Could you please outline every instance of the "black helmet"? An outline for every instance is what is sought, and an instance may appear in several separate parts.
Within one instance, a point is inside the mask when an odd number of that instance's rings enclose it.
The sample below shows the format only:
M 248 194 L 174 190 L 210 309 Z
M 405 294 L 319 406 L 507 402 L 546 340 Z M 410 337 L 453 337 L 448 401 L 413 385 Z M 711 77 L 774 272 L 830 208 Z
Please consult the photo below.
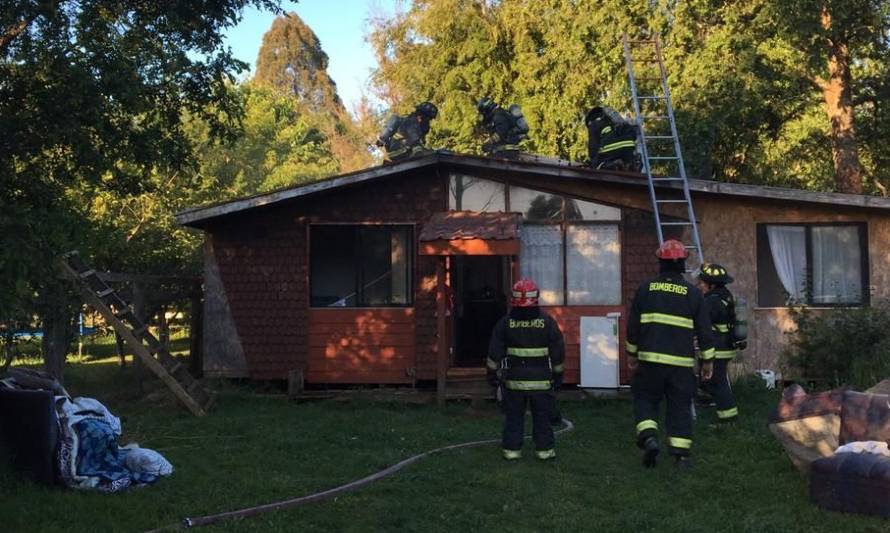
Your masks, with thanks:
M 589 110 L 585 117 L 584 121 L 586 126 L 589 126 L 596 121 L 602 119 L 605 114 L 604 107 L 598 106 Z
M 724 267 L 715 263 L 706 263 L 701 266 L 698 274 L 698 278 L 708 283 L 723 285 L 728 284 L 733 282 L 733 278 L 728 273 Z
M 479 113 L 485 116 L 489 115 L 497 106 L 493 99 L 489 97 L 482 97 L 477 103 L 476 107 Z
M 416 106 L 415 111 L 420 114 L 424 115 L 430 119 L 435 119 L 438 113 L 438 110 L 436 106 L 430 102 L 426 101 Z

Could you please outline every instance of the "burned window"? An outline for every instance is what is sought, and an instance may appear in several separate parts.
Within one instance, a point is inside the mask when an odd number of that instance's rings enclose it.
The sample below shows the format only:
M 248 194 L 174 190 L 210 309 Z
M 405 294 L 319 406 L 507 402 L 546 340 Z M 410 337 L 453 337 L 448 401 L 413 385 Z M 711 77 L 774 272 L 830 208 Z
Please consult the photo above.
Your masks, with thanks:
M 383 226 L 317 225 L 310 228 L 310 278 L 311 306 L 316 307 L 365 307 L 406 306 L 412 303 L 412 287 L 411 278 L 413 251 L 413 232 L 410 226 Z

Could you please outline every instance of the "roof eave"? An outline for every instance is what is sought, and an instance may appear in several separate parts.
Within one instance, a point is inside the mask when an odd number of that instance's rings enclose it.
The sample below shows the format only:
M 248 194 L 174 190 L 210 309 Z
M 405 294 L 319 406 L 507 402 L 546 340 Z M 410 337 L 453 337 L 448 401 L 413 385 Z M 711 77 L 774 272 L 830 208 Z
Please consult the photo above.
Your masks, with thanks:
M 394 164 L 375 167 L 296 187 L 292 187 L 249 197 L 208 206 L 183 210 L 175 215 L 176 222 L 181 225 L 200 228 L 207 222 L 213 219 L 264 206 L 309 195 L 321 191 L 338 188 L 409 170 L 431 165 L 437 162 L 439 158 L 438 154 L 431 155 L 405 161 Z

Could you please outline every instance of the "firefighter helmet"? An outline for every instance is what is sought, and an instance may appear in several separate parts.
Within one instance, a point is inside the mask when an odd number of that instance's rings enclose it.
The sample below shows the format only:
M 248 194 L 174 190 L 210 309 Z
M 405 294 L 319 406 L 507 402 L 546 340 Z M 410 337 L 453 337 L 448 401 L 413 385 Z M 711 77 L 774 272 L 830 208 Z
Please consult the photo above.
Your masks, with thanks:
M 416 112 L 425 116 L 430 119 L 434 119 L 437 117 L 438 111 L 437 107 L 430 102 L 426 101 L 416 106 Z
M 589 110 L 584 119 L 585 125 L 589 127 L 593 122 L 600 120 L 604 117 L 605 113 L 604 108 L 600 106 L 596 106 Z
M 659 259 L 668 260 L 677 260 L 686 259 L 689 255 L 688 251 L 682 242 L 674 239 L 668 239 L 663 242 L 656 251 L 656 255 Z
M 733 279 L 724 267 L 715 263 L 706 264 L 702 265 L 698 274 L 698 278 L 704 282 L 723 285 L 731 283 Z
M 515 307 L 533 307 L 538 305 L 539 292 L 537 286 L 533 280 L 527 278 L 523 278 L 514 283 L 512 290 L 512 294 L 511 305 Z
M 493 112 L 497 105 L 492 98 L 488 97 L 482 97 L 477 103 L 476 107 L 479 113 L 483 115 L 483 116 L 487 116 Z

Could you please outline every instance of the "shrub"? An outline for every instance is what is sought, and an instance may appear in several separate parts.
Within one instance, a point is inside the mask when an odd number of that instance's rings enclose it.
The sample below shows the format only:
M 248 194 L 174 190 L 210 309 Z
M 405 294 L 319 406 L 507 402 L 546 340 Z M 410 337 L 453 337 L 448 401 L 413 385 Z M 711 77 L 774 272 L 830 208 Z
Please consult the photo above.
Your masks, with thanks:
M 868 307 L 854 308 L 842 308 L 815 311 L 807 308 L 794 308 L 792 315 L 797 325 L 797 331 L 793 333 L 786 354 L 787 359 L 791 366 L 796 367 L 807 378 L 819 378 L 832 387 L 847 385 L 863 390 L 890 376 L 890 302 L 880 302 Z

